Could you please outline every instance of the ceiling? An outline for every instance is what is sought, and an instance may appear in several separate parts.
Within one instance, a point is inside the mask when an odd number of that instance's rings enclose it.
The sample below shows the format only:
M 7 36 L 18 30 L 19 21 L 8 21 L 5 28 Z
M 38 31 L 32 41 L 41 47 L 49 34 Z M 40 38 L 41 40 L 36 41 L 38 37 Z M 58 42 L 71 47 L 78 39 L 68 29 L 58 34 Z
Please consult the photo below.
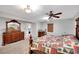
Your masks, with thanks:
M 59 19 L 61 19 L 61 20 L 75 17 L 79 12 L 79 6 L 77 5 L 39 5 L 37 10 L 36 11 L 32 11 L 32 13 L 29 13 L 29 14 L 25 12 L 23 8 L 22 9 L 20 5 L 0 5 L 0 17 L 5 17 L 14 19 L 18 19 L 19 20 L 32 22 L 41 21 L 42 22 L 47 20 L 41 19 L 46 16 L 47 16 L 46 13 L 47 13 L 51 10 L 53 10 L 54 13 L 60 12 L 64 13 L 62 15 L 61 14 Z

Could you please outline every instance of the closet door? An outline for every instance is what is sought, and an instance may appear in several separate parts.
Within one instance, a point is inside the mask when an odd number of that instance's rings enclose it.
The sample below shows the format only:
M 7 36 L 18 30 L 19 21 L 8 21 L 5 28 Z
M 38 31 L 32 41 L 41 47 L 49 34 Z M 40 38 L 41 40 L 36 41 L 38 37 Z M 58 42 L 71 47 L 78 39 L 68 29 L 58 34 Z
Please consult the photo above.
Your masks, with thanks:
M 48 32 L 53 32 L 53 24 L 48 24 Z

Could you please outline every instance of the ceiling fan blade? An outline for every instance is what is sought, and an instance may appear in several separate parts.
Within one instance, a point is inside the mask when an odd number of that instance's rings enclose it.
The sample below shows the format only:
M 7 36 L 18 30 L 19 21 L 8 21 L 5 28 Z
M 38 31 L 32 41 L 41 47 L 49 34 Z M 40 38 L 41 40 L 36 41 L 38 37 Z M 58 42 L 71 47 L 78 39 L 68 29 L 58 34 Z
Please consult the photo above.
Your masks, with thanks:
M 57 18 L 61 18 L 58 16 L 53 15 L 53 17 Z
M 53 15 L 59 15 L 63 13 L 61 12 L 57 13 Z
M 48 19 L 50 19 L 52 17 L 50 16 Z

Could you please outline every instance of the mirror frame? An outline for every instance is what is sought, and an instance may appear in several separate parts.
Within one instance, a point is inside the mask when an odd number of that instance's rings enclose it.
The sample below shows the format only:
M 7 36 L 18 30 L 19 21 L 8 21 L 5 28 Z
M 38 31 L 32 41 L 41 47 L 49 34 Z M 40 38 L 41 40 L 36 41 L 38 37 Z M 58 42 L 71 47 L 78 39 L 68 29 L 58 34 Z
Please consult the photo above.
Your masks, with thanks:
M 9 29 L 8 28 L 8 24 L 12 22 L 15 23 L 19 24 L 19 31 L 21 31 L 21 23 L 20 23 L 14 19 L 13 20 L 7 21 L 6 22 L 6 31 L 7 33 Z

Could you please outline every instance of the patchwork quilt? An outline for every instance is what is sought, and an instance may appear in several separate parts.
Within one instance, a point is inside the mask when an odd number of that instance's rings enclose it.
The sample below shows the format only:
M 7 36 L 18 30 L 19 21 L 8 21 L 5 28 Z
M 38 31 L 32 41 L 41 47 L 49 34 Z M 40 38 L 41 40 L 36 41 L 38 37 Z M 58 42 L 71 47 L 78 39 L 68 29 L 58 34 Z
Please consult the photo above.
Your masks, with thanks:
M 47 35 L 43 36 L 39 38 L 38 39 L 38 40 L 35 44 L 37 45 L 38 49 L 50 54 L 55 54 L 59 53 L 66 54 L 75 54 L 73 53 L 78 54 L 79 52 L 79 42 L 77 38 L 73 35 L 64 35 L 60 36 L 50 35 Z

